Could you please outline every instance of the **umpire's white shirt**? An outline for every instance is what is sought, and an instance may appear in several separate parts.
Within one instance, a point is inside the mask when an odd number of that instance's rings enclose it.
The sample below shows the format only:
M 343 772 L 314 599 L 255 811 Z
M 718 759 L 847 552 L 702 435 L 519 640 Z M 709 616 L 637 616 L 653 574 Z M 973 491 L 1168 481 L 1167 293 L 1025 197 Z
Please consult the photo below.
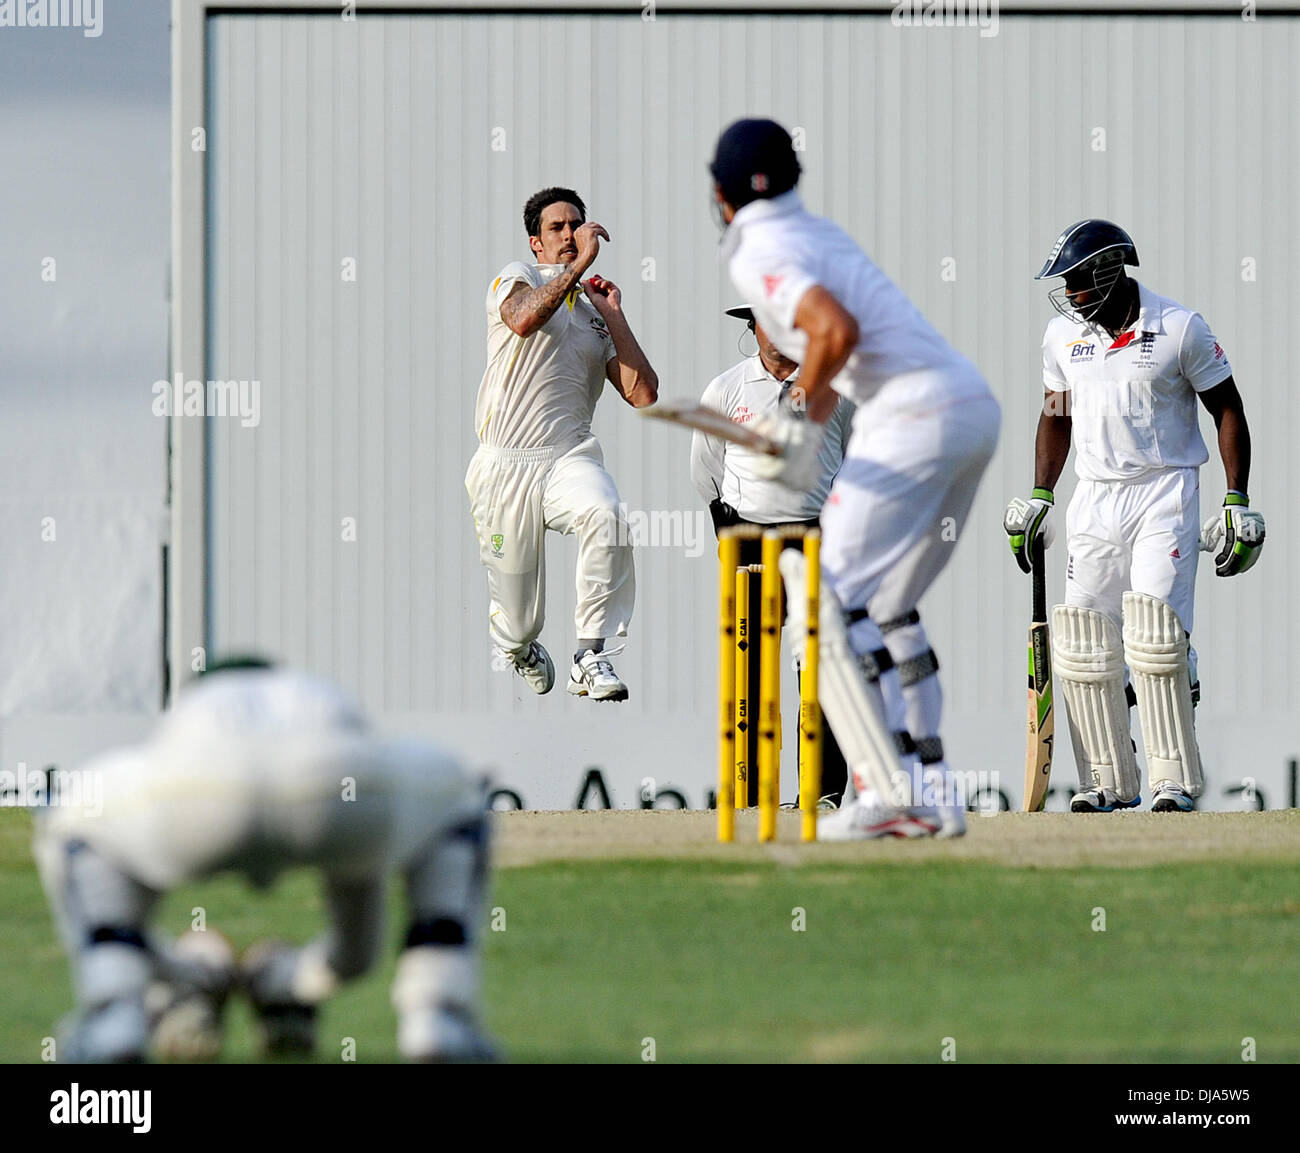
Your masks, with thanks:
M 813 490 L 799 493 L 783 484 L 757 476 L 754 467 L 758 454 L 747 448 L 695 431 L 691 451 L 691 478 L 697 490 L 708 503 L 719 498 L 735 509 L 744 520 L 767 525 L 818 518 L 841 464 L 851 428 L 854 406 L 841 396 L 829 420 L 819 459 L 819 478 Z M 782 382 L 768 371 L 757 353 L 736 364 L 712 380 L 704 391 L 700 403 L 724 413 L 737 423 L 745 425 L 760 415 L 777 411 L 783 394 L 797 382 L 798 371 Z
M 1077 475 L 1083 480 L 1133 482 L 1169 469 L 1196 468 L 1208 461 L 1208 452 L 1199 428 L 1196 395 L 1221 383 L 1232 373 L 1228 361 L 1203 316 L 1139 284 L 1140 312 L 1133 327 L 1116 338 L 1097 328 L 1059 316 L 1048 322 L 1043 341 L 1043 382 L 1048 391 L 1069 392 Z
M 973 364 L 951 347 L 847 233 L 832 221 L 812 215 L 803 206 L 796 190 L 774 198 L 754 201 L 737 211 L 724 236 L 722 248 L 733 284 L 780 351 L 800 364 L 806 359 L 807 334 L 793 326 L 799 300 L 814 286 L 823 286 L 855 317 L 860 329 L 858 344 L 832 386 L 860 407 L 874 401 L 875 413 L 921 414 L 962 399 L 991 395 Z

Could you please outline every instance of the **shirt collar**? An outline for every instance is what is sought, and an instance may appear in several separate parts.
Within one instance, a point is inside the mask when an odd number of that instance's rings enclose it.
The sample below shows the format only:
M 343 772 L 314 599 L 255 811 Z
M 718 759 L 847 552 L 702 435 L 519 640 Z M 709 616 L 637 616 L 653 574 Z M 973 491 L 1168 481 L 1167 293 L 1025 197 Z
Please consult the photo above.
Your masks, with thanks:
M 780 384 L 783 390 L 797 383 L 800 372 L 800 365 L 783 381 L 779 381 L 766 367 L 762 361 L 761 354 L 756 353 L 748 358 L 744 379 L 747 383 L 751 383 L 765 380 Z
M 721 242 L 723 256 L 729 258 L 739 243 L 743 228 L 752 223 L 791 214 L 804 209 L 797 190 L 792 189 L 775 197 L 754 200 L 739 209 L 723 234 Z
M 1161 299 L 1144 285 L 1137 281 L 1139 293 L 1139 312 L 1134 327 L 1137 332 L 1163 334 L 1164 330 L 1162 315 Z
M 1139 291 L 1139 308 L 1137 317 L 1130 329 L 1124 332 L 1164 334 L 1162 299 L 1140 282 L 1133 280 Z M 1099 338 L 1107 349 L 1111 348 L 1120 337 L 1111 337 L 1108 332 L 1092 321 L 1084 321 L 1081 325 L 1083 331 Z M 1132 341 L 1130 336 L 1120 347 Z

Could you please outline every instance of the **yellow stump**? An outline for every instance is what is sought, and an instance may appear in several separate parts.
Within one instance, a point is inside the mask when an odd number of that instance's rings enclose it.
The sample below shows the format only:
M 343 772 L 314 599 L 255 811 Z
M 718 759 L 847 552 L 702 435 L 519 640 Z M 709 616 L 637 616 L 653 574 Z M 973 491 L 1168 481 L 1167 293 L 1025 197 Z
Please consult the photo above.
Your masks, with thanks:
M 760 805 L 759 840 L 765 842 L 775 840 L 779 804 L 780 774 L 778 732 L 780 709 L 780 634 L 782 577 L 778 568 L 783 536 L 777 530 L 763 533 L 762 544 L 760 687 L 759 723 L 760 727 L 759 760 L 759 797 Z
M 735 569 L 735 588 L 736 620 L 734 653 L 735 681 L 734 744 L 735 804 L 737 809 L 747 808 L 749 803 L 749 787 L 748 738 L 750 719 L 749 649 L 751 632 L 750 621 L 750 569 L 742 566 Z
M 719 544 L 719 734 L 717 806 L 717 835 L 720 842 L 733 842 L 735 833 L 734 723 L 735 719 L 735 575 L 739 560 L 739 539 L 723 536 Z
M 806 570 L 805 596 L 807 617 L 801 683 L 799 763 L 800 767 L 801 839 L 806 842 L 816 840 L 817 815 L 822 776 L 822 726 L 818 695 L 819 625 L 820 593 L 820 532 L 811 529 L 804 536 L 803 547 Z

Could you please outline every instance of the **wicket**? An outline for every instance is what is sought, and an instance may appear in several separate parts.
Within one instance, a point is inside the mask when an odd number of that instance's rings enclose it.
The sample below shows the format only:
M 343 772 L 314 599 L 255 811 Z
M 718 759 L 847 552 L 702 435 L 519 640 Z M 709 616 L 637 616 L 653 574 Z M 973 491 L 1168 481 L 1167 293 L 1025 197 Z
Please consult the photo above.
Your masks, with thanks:
M 799 738 L 801 840 L 815 841 L 821 778 L 821 716 L 818 700 L 818 631 L 820 592 L 820 530 L 785 525 L 772 529 L 747 524 L 723 529 L 719 535 L 719 748 L 717 805 L 719 842 L 735 841 L 735 806 L 745 807 L 749 797 L 748 726 L 755 721 L 749 681 L 748 647 L 753 637 L 750 590 L 751 573 L 760 577 L 760 677 L 757 722 L 759 726 L 759 841 L 775 840 L 780 788 L 780 712 L 782 588 L 779 560 L 784 540 L 801 539 L 806 569 L 805 591 L 807 632 L 801 679 Z M 739 564 L 742 539 L 762 539 L 762 564 L 746 566 Z

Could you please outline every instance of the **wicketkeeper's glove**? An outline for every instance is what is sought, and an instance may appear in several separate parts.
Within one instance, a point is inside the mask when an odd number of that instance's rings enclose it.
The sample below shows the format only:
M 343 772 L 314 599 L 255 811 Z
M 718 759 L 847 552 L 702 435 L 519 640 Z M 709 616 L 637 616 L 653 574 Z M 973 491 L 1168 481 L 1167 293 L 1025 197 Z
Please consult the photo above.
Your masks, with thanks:
M 1230 491 L 1224 498 L 1222 513 L 1206 521 L 1201 529 L 1200 546 L 1203 551 L 1215 553 L 1215 571 L 1218 576 L 1225 577 L 1245 572 L 1255 564 L 1264 544 L 1266 532 L 1264 519 L 1261 514 L 1249 509 L 1249 498 L 1245 493 Z
M 1056 533 L 1051 515 L 1054 507 L 1054 495 L 1050 489 L 1035 487 L 1028 501 L 1013 497 L 1007 508 L 1004 518 L 1004 528 L 1008 535 L 1012 554 L 1021 570 L 1026 573 L 1032 572 L 1033 547 L 1036 539 L 1041 538 L 1044 549 L 1050 547 Z
M 807 492 L 815 486 L 820 474 L 819 456 L 825 434 L 824 424 L 778 412 L 759 416 L 750 426 L 753 430 L 775 442 L 783 451 L 780 458 L 756 453 L 750 468 L 763 479 L 775 480 L 796 491 Z

